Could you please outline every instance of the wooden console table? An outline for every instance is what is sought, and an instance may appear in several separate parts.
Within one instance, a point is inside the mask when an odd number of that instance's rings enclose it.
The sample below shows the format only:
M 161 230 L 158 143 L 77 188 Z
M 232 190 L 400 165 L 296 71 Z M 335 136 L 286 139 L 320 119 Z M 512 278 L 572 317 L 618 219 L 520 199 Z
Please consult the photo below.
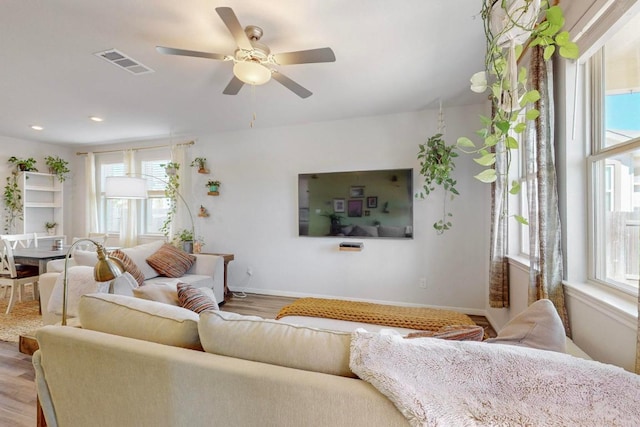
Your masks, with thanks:
M 234 254 L 214 253 L 206 253 L 208 254 L 215 255 L 223 257 L 224 261 L 224 295 L 225 299 L 229 291 L 228 286 L 228 263 L 234 260 Z

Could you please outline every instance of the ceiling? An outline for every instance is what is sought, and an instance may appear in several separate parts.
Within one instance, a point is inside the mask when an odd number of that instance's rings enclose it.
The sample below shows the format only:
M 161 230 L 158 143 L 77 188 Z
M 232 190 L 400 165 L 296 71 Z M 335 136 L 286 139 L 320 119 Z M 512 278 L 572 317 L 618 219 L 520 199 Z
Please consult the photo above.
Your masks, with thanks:
M 195 136 L 249 128 L 255 112 L 254 129 L 420 110 L 437 106 L 440 99 L 447 106 L 482 102 L 483 96 L 469 91 L 469 76 L 483 68 L 484 43 L 479 0 L 302 0 L 236 0 L 232 1 L 202 0 L 59 0 L 3 1 L 0 23 L 0 135 L 65 145 L 91 144 L 130 141 L 184 135 Z M 281 72 L 314 93 L 303 100 L 274 80 L 262 86 L 244 86 L 236 96 L 221 94 L 232 77 L 232 63 L 207 59 L 163 55 L 154 50 L 157 45 L 232 55 L 237 45 L 215 10 L 219 6 L 232 6 L 242 26 L 257 25 L 265 31 L 261 41 L 277 53 L 331 46 L 337 61 L 330 63 L 279 66 Z M 135 75 L 95 56 L 94 52 L 116 49 L 156 72 Z M 91 122 L 89 116 L 103 117 L 103 123 Z M 33 124 L 44 126 L 42 132 L 30 129 Z

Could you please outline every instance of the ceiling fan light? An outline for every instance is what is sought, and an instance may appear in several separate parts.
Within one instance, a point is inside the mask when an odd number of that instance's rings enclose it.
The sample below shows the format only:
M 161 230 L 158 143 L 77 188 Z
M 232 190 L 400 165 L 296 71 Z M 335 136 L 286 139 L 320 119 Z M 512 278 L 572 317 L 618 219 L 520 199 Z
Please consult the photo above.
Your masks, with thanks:
M 267 83 L 271 78 L 271 70 L 257 62 L 247 61 L 236 62 L 233 68 L 233 72 L 235 76 L 246 84 L 259 85 Z

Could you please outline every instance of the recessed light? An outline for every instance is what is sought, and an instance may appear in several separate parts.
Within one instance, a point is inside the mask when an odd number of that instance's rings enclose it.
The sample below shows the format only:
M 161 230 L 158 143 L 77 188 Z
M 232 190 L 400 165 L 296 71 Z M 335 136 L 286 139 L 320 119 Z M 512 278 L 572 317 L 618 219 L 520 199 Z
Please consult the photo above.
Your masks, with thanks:
M 104 119 L 100 117 L 94 116 L 90 116 L 89 119 L 95 122 L 103 122 Z
M 33 125 L 29 127 L 31 127 L 31 129 L 35 130 L 40 131 L 44 129 L 42 126 L 37 125 Z

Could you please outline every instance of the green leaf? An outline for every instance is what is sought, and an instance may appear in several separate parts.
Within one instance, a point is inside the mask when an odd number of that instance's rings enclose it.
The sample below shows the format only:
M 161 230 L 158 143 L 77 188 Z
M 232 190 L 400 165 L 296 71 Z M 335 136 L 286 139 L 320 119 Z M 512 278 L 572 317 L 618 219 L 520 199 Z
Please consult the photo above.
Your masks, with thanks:
M 488 153 L 488 154 L 481 156 L 483 157 L 473 159 L 474 161 L 482 166 L 490 166 L 494 164 L 496 160 L 495 155 L 494 153 Z
M 495 182 L 497 178 L 495 169 L 485 169 L 485 170 L 478 174 L 474 176 L 475 178 L 484 183 L 490 183 Z
M 574 43 L 570 42 L 565 45 L 560 47 L 559 52 L 562 57 L 569 59 L 577 59 L 579 55 L 579 50 L 578 46 Z
M 558 33 L 555 38 L 555 43 L 559 46 L 564 46 L 570 43 L 570 36 L 568 31 L 561 31 L 563 32 Z
M 461 137 L 457 139 L 457 144 L 460 148 L 461 147 L 475 148 L 475 145 L 469 138 L 465 137 Z
M 476 132 L 477 135 L 484 139 L 485 138 L 486 138 L 489 133 L 488 129 L 484 128 L 486 129 L 481 129 L 477 131 Z
M 512 186 L 509 192 L 510 194 L 515 195 L 519 193 L 521 189 L 521 185 L 519 181 L 515 180 L 512 182 Z
M 526 129 L 526 123 L 520 122 L 515 125 L 513 129 L 515 133 L 521 133 L 525 131 Z
M 506 139 L 506 144 L 507 148 L 512 149 L 518 149 L 519 147 L 518 141 L 514 138 L 510 136 L 509 135 Z
M 483 115 L 481 115 L 479 116 L 481 123 L 485 126 L 487 126 L 491 124 L 492 119 Z
M 498 137 L 494 134 L 489 134 L 485 140 L 485 145 L 488 147 L 494 146 L 496 145 L 498 141 Z
M 496 127 L 503 133 L 507 133 L 510 127 L 510 125 L 509 121 L 499 121 L 496 123 Z
M 514 215 L 514 217 L 518 223 L 522 224 L 523 225 L 529 225 L 528 220 L 525 218 L 519 215 Z
M 543 55 L 544 60 L 546 61 L 550 59 L 555 51 L 555 45 L 550 45 L 546 47 L 545 47 Z
M 540 98 L 540 93 L 536 90 L 535 89 L 529 91 L 524 94 L 520 102 L 521 106 L 538 101 Z
M 538 118 L 540 114 L 538 110 L 536 109 L 529 109 L 525 114 L 526 121 L 527 120 L 534 120 Z
M 523 45 L 519 44 L 517 45 L 516 45 L 514 50 L 515 56 L 516 58 L 520 58 L 520 57 L 522 54 L 524 48 Z
M 561 7 L 556 5 L 549 8 L 546 12 L 546 20 L 553 26 L 557 26 L 562 27 L 565 21 L 564 19 L 563 12 Z

